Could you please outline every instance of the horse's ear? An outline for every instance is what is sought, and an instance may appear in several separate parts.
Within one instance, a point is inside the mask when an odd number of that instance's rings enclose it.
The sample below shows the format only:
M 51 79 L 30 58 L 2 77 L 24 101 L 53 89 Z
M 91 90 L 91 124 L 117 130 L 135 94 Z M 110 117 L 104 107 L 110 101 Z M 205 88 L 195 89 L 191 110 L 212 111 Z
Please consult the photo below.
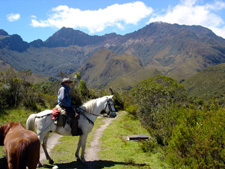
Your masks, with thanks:
M 5 124 L 4 127 L 4 134 L 6 135 L 10 129 L 14 124 L 16 122 L 9 122 Z

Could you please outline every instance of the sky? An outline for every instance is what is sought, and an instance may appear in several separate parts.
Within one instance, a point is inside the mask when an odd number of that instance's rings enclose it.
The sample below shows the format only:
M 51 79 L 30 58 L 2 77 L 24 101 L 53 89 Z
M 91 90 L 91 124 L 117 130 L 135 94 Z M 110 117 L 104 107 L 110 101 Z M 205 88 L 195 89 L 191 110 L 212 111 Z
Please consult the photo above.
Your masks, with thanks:
M 23 40 L 27 42 L 31 42 L 38 39 L 45 41 L 56 32 L 63 27 L 73 28 L 75 30 L 79 30 L 90 35 L 104 35 L 110 33 L 116 33 L 122 35 L 136 31 L 153 22 L 165 22 L 173 24 L 188 25 L 200 25 L 210 29 L 219 36 L 225 38 L 225 0 L 139 0 L 70 0 L 0 0 L 0 28 L 6 31 L 10 35 L 16 34 L 20 35 Z

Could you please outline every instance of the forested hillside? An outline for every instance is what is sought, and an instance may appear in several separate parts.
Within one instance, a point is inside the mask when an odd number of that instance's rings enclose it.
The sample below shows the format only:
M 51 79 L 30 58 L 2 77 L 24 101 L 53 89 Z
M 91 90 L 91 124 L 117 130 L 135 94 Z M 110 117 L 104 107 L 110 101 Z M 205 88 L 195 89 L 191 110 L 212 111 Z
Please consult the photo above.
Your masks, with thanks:
M 193 97 L 200 97 L 209 98 L 213 96 L 216 97 L 225 94 L 225 63 L 214 66 L 212 66 L 197 73 L 190 78 L 186 80 L 183 82 L 182 83 L 187 89 L 188 93 Z

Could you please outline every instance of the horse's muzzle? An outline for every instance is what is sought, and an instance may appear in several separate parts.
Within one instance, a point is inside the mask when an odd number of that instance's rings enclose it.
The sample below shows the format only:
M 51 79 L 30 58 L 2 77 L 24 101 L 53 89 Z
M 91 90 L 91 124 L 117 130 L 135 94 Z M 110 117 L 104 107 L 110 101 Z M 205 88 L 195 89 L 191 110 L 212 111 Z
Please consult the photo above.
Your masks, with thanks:
M 110 112 L 109 117 L 114 118 L 117 116 L 116 112 Z

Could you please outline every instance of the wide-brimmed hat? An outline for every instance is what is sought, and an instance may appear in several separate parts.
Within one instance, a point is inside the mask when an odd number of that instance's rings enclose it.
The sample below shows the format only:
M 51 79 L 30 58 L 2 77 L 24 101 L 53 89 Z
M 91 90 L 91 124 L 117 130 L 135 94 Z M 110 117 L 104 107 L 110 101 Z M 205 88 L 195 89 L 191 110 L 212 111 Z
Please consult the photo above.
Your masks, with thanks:
M 68 78 L 63 78 L 63 81 L 60 83 L 62 84 L 66 82 L 71 83 L 73 82 Z

